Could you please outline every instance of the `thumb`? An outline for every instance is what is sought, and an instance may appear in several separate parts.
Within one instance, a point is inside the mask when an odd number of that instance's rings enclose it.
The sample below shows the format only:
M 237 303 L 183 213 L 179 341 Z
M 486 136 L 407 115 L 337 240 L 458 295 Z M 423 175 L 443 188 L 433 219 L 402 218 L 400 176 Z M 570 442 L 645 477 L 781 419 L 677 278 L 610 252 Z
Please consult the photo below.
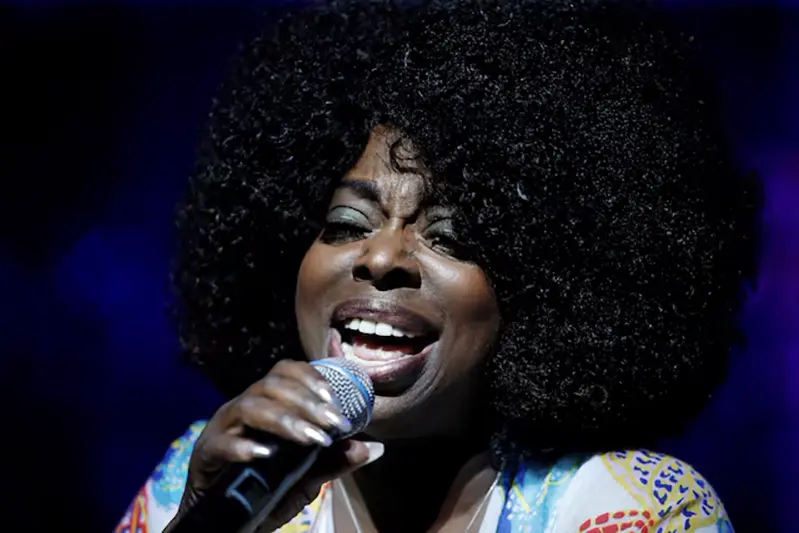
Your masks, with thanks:
M 344 454 L 347 459 L 346 464 L 341 470 L 336 477 L 340 477 L 342 475 L 363 467 L 374 462 L 384 455 L 385 447 L 381 442 L 368 442 L 349 440 L 349 446 L 344 450 Z
M 379 442 L 368 442 L 349 439 L 342 441 L 336 442 L 332 447 L 324 450 L 319 460 L 313 467 L 308 476 L 309 481 L 321 484 L 329 480 L 338 478 L 369 464 L 379 459 L 384 454 L 384 445 Z

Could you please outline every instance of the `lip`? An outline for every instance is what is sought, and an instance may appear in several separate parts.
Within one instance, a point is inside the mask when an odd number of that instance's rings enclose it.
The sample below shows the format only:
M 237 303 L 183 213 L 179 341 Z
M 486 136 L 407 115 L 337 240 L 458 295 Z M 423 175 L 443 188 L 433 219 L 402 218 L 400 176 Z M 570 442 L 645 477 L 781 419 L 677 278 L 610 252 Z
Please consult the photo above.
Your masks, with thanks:
M 396 396 L 408 389 L 418 378 L 422 371 L 428 357 L 438 345 L 438 339 L 427 346 L 417 354 L 406 356 L 375 366 L 360 365 L 364 372 L 369 376 L 372 381 L 376 394 L 380 396 Z M 329 357 L 344 357 L 341 334 L 335 328 L 331 328 L 331 332 L 329 344 Z
M 397 328 L 411 335 L 417 336 L 438 335 L 441 330 L 431 319 L 398 303 L 389 300 L 371 299 L 358 299 L 344 302 L 335 308 L 332 317 L 331 325 L 335 326 L 349 319 L 356 318 L 366 319 L 375 322 L 385 323 Z

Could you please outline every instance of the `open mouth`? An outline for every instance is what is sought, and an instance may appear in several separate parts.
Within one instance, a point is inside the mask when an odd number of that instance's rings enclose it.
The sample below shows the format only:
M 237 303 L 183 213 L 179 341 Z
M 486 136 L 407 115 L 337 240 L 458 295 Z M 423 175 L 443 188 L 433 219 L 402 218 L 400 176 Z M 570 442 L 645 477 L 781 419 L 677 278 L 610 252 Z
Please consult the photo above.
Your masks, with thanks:
M 377 394 L 389 396 L 400 394 L 415 382 L 424 368 L 428 356 L 438 344 L 440 330 L 428 319 L 408 309 L 390 302 L 378 300 L 356 300 L 342 304 L 334 313 L 331 321 L 330 356 L 344 357 L 362 367 L 372 380 Z
M 438 335 L 433 333 L 419 335 L 407 332 L 399 328 L 383 322 L 375 322 L 371 320 L 359 318 L 350 318 L 333 326 L 341 334 L 341 347 L 343 356 L 367 367 L 378 366 L 404 358 L 420 354 L 437 340 Z

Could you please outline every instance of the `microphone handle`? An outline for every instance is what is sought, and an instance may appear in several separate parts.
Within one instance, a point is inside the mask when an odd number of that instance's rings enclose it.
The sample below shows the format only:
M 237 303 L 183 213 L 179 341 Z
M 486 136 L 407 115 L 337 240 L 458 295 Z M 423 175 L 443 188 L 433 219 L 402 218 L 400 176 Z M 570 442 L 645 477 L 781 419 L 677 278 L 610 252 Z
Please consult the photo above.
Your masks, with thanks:
M 290 490 L 307 472 L 316 460 L 321 450 L 321 446 L 305 446 L 273 438 L 275 452 L 272 456 L 247 463 L 230 465 L 218 477 L 206 493 L 162 533 L 254 533 L 276 508 Z

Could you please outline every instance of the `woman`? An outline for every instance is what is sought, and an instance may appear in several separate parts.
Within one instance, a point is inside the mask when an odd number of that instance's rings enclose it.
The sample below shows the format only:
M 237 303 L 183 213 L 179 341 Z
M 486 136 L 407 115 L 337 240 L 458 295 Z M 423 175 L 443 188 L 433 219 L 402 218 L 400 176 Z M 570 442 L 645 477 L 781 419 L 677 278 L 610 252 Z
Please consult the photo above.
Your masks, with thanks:
M 657 438 L 676 431 L 704 404 L 723 373 L 729 349 L 738 338 L 734 320 L 742 278 L 751 273 L 753 195 L 733 169 L 710 94 L 686 58 L 689 40 L 663 26 L 661 14 L 644 5 L 613 2 L 459 0 L 406 5 L 366 2 L 287 9 L 264 33 L 246 46 L 231 81 L 211 113 L 210 128 L 178 219 L 181 247 L 174 281 L 180 298 L 181 339 L 188 357 L 231 398 L 206 422 L 196 423 L 172 448 L 130 507 L 117 531 L 159 531 L 201 497 L 223 465 L 269 454 L 244 434 L 249 427 L 304 444 L 322 444 L 326 453 L 261 531 L 493 532 L 732 531 L 725 510 L 708 483 L 686 463 L 645 449 Z M 306 361 L 343 355 L 366 367 L 376 385 L 376 406 L 366 434 L 333 444 L 328 433 L 348 425 L 331 401 L 331 390 Z

